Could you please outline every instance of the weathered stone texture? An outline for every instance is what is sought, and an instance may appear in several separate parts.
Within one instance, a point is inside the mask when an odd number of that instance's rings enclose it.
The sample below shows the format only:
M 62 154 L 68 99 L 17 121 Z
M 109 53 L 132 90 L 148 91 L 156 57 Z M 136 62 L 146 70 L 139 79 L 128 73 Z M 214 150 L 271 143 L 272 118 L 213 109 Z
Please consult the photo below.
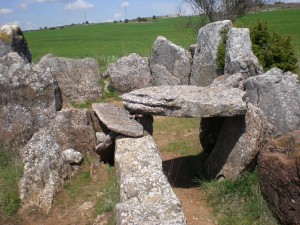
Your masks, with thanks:
M 297 75 L 293 74 L 290 72 L 283 73 L 282 71 L 276 68 L 274 68 L 269 71 L 263 75 L 256 76 L 248 79 L 245 84 L 245 90 L 247 94 L 247 100 L 253 104 L 261 109 L 269 121 L 277 130 L 277 135 L 288 133 L 288 132 L 293 130 L 300 129 L 300 90 L 299 83 L 297 79 Z
M 272 209 L 282 225 L 299 225 L 300 223 L 299 217 L 300 213 L 300 167 L 299 163 L 300 155 L 300 130 L 296 130 L 287 134 L 277 138 L 269 142 L 259 156 L 258 165 L 258 170 L 259 174 L 261 191 L 267 199 Z
M 252 49 L 252 42 L 251 44 L 249 29 L 247 28 L 231 28 L 228 33 L 227 38 L 226 46 L 225 67 L 225 74 L 229 74 L 240 73 L 244 74 L 249 77 L 261 74 L 263 70 L 258 61 L 257 57 L 253 54 Z
M 91 106 L 99 118 L 101 122 L 103 122 L 110 130 L 123 135 L 135 137 L 139 137 L 143 136 L 143 126 L 131 118 L 131 115 L 126 111 L 125 110 L 113 105 L 106 103 L 95 103 Z
M 201 117 L 224 116 L 229 116 L 245 114 L 246 110 L 246 104 L 243 100 L 244 93 L 242 90 L 234 88 L 228 89 L 223 89 L 204 87 L 180 85 L 176 86 L 165 86 L 151 87 L 134 91 L 130 93 L 122 95 L 124 106 L 130 111 L 143 114 L 159 115 L 181 117 Z
M 13 25 L 3 25 L 0 29 L 0 57 L 2 57 L 6 55 L 11 52 L 15 52 L 19 54 L 26 64 L 27 63 L 31 63 L 32 59 L 32 57 L 29 49 L 27 45 L 27 41 L 26 41 L 22 32 L 19 26 Z
M 151 83 L 156 86 L 165 85 L 172 85 L 189 84 L 189 78 L 191 71 L 191 54 L 183 48 L 174 44 L 165 38 L 166 37 L 159 36 L 156 40 L 152 49 L 152 56 L 150 65 L 151 71 Z
M 121 203 L 116 205 L 116 224 L 138 224 L 142 222 L 145 224 L 185 224 L 185 220 L 180 203 L 162 171 L 162 161 L 158 150 L 152 137 L 150 135 L 140 138 L 125 138 L 121 137 L 116 140 L 115 164 L 120 186 L 120 193 Z
M 133 53 L 128 56 L 119 59 L 116 63 L 110 64 L 109 69 L 108 67 L 107 73 L 110 77 L 113 85 L 116 90 L 121 93 L 126 93 L 138 89 L 146 87 L 150 85 L 150 76 L 151 78 L 150 71 L 149 62 L 147 57 L 142 57 L 135 53 Z
M 270 140 L 273 136 L 273 128 L 267 121 L 260 109 L 248 103 L 248 108 L 246 116 L 229 117 L 225 118 L 216 143 L 206 162 L 205 166 L 209 174 L 214 177 L 220 178 L 220 177 L 236 179 L 245 171 L 253 169 L 258 153 L 266 142 Z
M 46 130 L 41 130 L 35 134 L 22 151 L 24 170 L 23 176 L 20 182 L 20 196 L 23 206 L 24 207 L 33 206 L 37 206 L 48 212 L 51 208 L 54 196 L 63 181 L 67 177 L 70 172 L 70 166 L 64 162 L 64 157 L 61 152 L 62 150 L 58 143 L 53 138 Z
M 193 85 L 202 86 L 206 86 L 210 85 L 215 78 L 223 73 L 223 71 L 218 71 L 216 63 L 218 46 L 222 38 L 222 34 L 233 26 L 230 20 L 223 20 L 225 21 L 220 21 L 208 24 L 200 29 L 198 35 L 198 39 L 196 51 L 193 60 L 192 73 L 191 71 L 190 84 Z
M 101 77 L 98 64 L 95 60 L 90 58 L 82 59 L 70 59 L 66 58 L 54 57 L 51 55 L 46 55 L 40 60 L 39 65 L 45 68 L 49 68 L 52 74 L 57 80 L 62 92 L 63 96 L 70 102 L 75 102 L 82 103 L 88 100 L 94 100 L 99 99 L 102 95 L 102 91 L 98 83 L 98 81 Z

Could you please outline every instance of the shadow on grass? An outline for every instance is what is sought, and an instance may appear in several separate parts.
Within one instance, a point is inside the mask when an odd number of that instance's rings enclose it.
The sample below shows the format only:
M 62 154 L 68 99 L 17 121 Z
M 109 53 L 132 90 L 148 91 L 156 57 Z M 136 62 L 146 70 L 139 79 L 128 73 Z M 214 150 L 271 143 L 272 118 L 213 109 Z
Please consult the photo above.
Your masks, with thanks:
M 207 174 L 204 167 L 204 164 L 208 156 L 208 154 L 204 152 L 199 153 L 201 154 L 196 155 L 184 156 L 168 160 L 163 161 L 163 170 L 168 179 L 169 183 L 174 187 L 179 188 L 192 188 L 199 187 L 199 180 L 210 181 L 211 179 Z

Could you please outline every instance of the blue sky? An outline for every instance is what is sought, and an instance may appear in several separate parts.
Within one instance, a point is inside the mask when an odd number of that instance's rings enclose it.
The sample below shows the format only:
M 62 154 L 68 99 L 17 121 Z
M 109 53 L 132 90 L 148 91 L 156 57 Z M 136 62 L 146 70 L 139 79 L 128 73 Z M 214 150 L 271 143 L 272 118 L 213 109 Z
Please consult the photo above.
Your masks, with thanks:
M 106 1 L 102 0 L 0 0 L 0 26 L 4 24 L 16 24 L 20 26 L 22 30 L 32 29 L 36 29 L 47 26 L 47 27 L 70 24 L 73 23 L 81 23 L 86 20 L 90 22 L 103 22 L 117 20 L 124 20 L 125 16 L 125 5 L 127 12 L 127 18 L 130 19 L 139 17 L 146 17 L 156 15 L 168 15 L 177 14 L 179 6 L 181 5 L 183 0 L 147 0 L 129 0 L 125 1 L 113 0 Z M 288 0 L 284 2 L 299 2 L 300 0 Z M 187 12 L 188 10 L 184 8 L 183 12 Z

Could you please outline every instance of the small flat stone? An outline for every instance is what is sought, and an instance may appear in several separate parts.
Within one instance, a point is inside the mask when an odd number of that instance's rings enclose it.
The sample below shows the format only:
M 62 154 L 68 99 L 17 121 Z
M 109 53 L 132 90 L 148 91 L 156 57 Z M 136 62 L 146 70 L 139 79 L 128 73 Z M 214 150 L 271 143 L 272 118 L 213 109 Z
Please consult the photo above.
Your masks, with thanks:
M 126 111 L 116 106 L 106 103 L 95 103 L 91 106 L 100 120 L 102 122 L 112 131 L 128 136 L 133 137 L 139 137 L 143 136 L 143 126 L 134 120 L 130 118 L 130 114 Z

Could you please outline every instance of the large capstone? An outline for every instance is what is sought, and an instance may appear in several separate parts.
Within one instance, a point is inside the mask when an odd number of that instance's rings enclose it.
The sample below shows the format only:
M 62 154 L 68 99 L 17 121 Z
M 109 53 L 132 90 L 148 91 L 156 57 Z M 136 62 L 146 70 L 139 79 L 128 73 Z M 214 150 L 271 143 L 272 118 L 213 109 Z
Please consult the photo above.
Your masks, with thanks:
M 187 51 L 183 48 L 174 44 L 170 41 L 165 38 L 166 37 L 159 36 L 156 40 L 152 49 L 152 56 L 150 65 L 151 71 L 151 83 L 156 86 L 165 85 L 177 85 L 184 84 L 189 85 L 189 78 L 191 71 L 191 53 Z
M 222 89 L 216 88 L 178 85 L 176 86 L 163 86 L 151 87 L 134 91 L 130 93 L 122 95 L 124 106 L 130 111 L 136 113 L 155 115 L 182 117 L 201 117 L 224 116 L 244 115 L 246 111 L 246 104 L 243 100 L 245 92 L 236 88 Z
M 197 46 L 193 60 L 192 73 L 191 71 L 190 83 L 191 85 L 202 86 L 207 86 L 211 84 L 214 79 L 218 76 L 223 74 L 223 71 L 219 71 L 217 68 L 217 55 L 218 47 L 222 39 L 223 33 L 229 30 L 233 26 L 230 20 L 223 20 L 225 21 L 220 21 L 208 24 L 200 29 L 198 35 L 198 39 Z

